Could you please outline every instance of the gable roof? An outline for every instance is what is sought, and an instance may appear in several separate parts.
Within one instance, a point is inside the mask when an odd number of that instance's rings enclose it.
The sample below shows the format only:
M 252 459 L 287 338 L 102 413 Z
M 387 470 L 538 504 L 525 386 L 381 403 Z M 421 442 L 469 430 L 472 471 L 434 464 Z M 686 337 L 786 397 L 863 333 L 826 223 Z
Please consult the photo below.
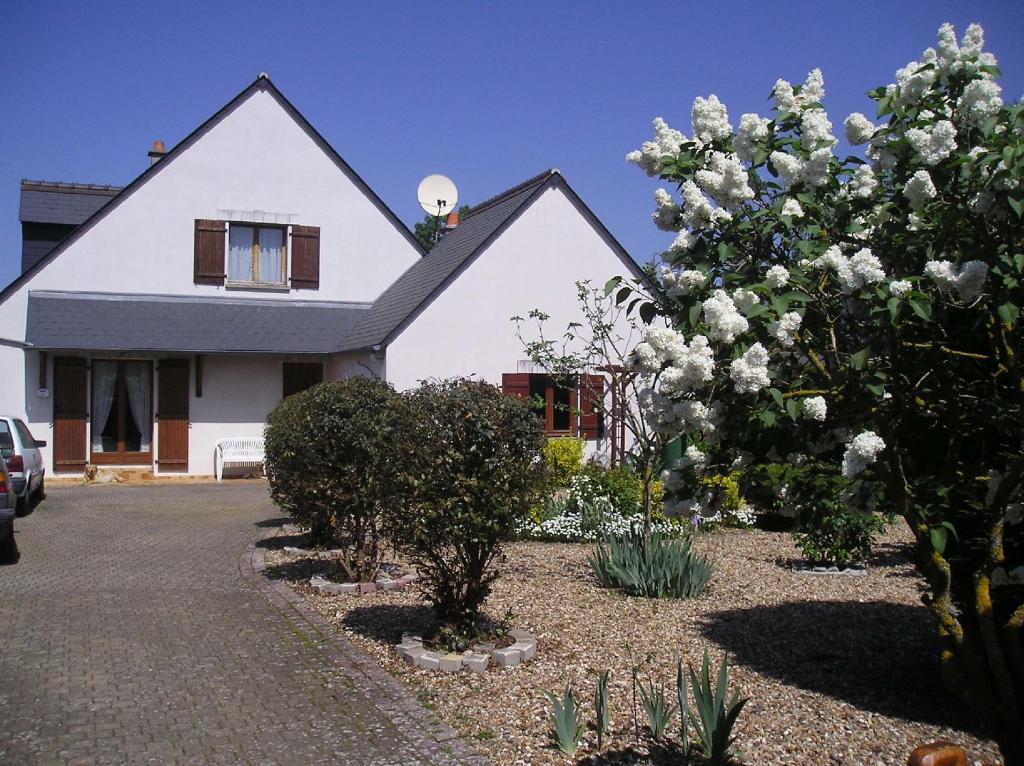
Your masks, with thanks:
M 121 187 L 102 185 L 39 181 L 22 179 L 21 186 L 19 213 L 19 220 L 23 222 L 72 225 L 80 225 L 94 214 L 121 191 Z
M 127 185 L 118 191 L 55 248 L 16 278 L 0 292 L 0 303 L 5 300 L 34 275 L 59 255 L 117 205 L 186 150 L 228 114 L 257 91 L 264 90 L 271 94 L 299 125 L 387 218 L 422 257 L 427 252 L 398 217 L 276 87 L 265 73 L 260 73 L 255 80 L 175 146 L 157 162 L 151 165 Z
M 123 294 L 34 290 L 29 292 L 26 337 L 29 347 L 48 350 L 73 349 L 112 351 L 170 351 L 196 353 L 235 353 L 328 354 L 337 350 L 339 340 L 370 308 L 363 303 L 162 295 Z
M 558 170 L 553 168 L 545 171 L 472 208 L 459 222 L 458 228 L 444 236 L 426 257 L 415 263 L 404 273 L 375 301 L 370 310 L 347 336 L 341 350 L 354 350 L 388 344 L 417 315 L 423 310 L 484 250 L 548 188 L 560 187 L 635 276 L 642 278 L 642 271 L 625 250 L 572 189 Z

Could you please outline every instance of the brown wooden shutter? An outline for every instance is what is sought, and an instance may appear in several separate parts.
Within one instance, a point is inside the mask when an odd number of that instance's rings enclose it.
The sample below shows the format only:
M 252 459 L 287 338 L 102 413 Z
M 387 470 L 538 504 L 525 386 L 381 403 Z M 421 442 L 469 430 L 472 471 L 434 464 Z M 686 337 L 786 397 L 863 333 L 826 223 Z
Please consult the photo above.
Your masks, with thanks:
M 283 363 L 283 398 L 299 393 L 323 382 L 323 363 Z
M 291 287 L 297 289 L 319 289 L 320 254 L 320 227 L 292 225 L 291 230 Z
M 54 421 L 53 467 L 55 473 L 84 473 L 87 460 L 86 424 L 88 417 L 88 368 L 86 358 L 58 357 L 54 359 L 53 415 Z
M 502 375 L 502 391 L 506 394 L 522 399 L 529 399 L 530 395 L 530 375 L 527 373 L 506 373 Z
M 579 433 L 581 437 L 588 440 L 597 439 L 603 436 L 603 420 L 601 408 L 604 397 L 604 378 L 600 375 L 580 375 Z
M 194 271 L 194 284 L 223 285 L 225 281 L 225 236 L 226 226 L 225 221 L 200 219 L 195 219 Z

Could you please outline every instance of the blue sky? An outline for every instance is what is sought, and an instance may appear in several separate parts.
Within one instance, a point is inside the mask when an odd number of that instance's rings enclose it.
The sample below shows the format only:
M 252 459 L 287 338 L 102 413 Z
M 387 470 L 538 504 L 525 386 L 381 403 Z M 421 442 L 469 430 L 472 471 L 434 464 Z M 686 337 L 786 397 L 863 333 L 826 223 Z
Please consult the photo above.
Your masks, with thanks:
M 865 91 L 892 80 L 893 72 L 934 42 L 938 25 L 949 20 L 961 31 L 973 20 L 985 26 L 988 48 L 999 57 L 1007 101 L 1024 96 L 1024 17 L 1019 2 L 872 1 L 778 3 L 443 2 L 221 3 L 5 3 L 0 38 L 0 281 L 6 285 L 20 270 L 18 183 L 21 178 L 125 184 L 147 167 L 146 153 L 155 138 L 174 145 L 265 70 L 286 95 L 409 226 L 421 217 L 414 193 L 421 177 L 441 171 L 456 180 L 463 202 L 476 203 L 551 166 L 558 168 L 632 255 L 643 263 L 671 241 L 649 222 L 655 182 L 624 162 L 624 154 L 650 136 L 650 119 L 659 115 L 689 134 L 689 112 L 694 96 L 716 93 L 727 105 L 734 124 L 743 111 L 767 113 L 769 92 L 777 76 L 799 82 L 816 65 L 824 71 L 827 107 L 837 127 L 850 111 L 870 111 Z

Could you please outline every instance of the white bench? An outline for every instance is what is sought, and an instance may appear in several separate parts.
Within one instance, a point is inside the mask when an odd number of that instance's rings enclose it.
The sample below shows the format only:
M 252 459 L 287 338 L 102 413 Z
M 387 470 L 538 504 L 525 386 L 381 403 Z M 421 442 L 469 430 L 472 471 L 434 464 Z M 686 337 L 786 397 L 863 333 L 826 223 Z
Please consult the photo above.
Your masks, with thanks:
M 215 473 L 217 481 L 222 481 L 223 470 L 225 466 L 257 467 L 263 468 L 265 460 L 265 445 L 263 437 L 237 437 L 218 440 L 215 450 Z

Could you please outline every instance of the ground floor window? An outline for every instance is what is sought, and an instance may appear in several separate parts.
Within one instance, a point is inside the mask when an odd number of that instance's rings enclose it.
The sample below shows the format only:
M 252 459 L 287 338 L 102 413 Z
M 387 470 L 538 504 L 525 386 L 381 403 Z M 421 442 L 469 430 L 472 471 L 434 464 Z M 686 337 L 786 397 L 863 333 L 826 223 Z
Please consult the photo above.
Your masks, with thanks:
M 283 363 L 283 399 L 323 382 L 323 364 L 319 362 L 313 363 Z
M 151 439 L 152 427 L 152 365 L 150 361 L 94 360 L 92 364 L 91 449 L 94 457 L 118 459 L 130 454 L 148 459 L 152 451 Z
M 527 401 L 535 410 L 543 421 L 545 432 L 550 436 L 577 436 L 587 439 L 598 439 L 604 436 L 603 413 L 607 411 L 605 399 L 606 389 L 604 376 L 597 374 L 584 374 L 567 379 L 554 377 L 541 373 L 504 373 L 502 377 L 502 388 L 505 393 Z
M 530 374 L 529 379 L 529 402 L 543 418 L 546 432 L 550 435 L 566 435 L 574 433 L 577 414 L 576 391 L 557 383 L 551 376 L 540 374 Z

